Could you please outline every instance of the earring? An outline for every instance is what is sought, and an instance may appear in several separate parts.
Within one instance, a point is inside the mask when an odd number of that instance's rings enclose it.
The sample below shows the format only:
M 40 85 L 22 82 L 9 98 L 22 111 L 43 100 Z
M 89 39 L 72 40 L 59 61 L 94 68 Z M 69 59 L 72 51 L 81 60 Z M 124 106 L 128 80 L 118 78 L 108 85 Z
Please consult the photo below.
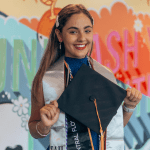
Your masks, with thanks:
M 61 41 L 59 44 L 59 48 L 61 51 Z

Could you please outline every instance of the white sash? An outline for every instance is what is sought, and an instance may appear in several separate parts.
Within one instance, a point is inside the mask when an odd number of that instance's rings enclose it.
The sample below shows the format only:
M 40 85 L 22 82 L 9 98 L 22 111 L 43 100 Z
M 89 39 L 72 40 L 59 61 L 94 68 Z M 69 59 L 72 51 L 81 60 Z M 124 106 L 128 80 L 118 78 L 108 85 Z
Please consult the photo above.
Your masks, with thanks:
M 61 94 L 63 93 L 64 89 L 64 56 L 62 56 L 54 65 L 50 67 L 48 71 L 45 73 L 42 81 L 43 83 L 43 89 L 45 104 L 49 104 L 51 102 L 49 101 L 58 100 Z M 106 143 L 106 150 L 124 150 L 124 138 L 123 119 L 123 115 L 122 104 L 117 111 L 117 113 L 112 119 L 107 128 Z M 65 113 L 61 111 L 59 117 L 58 121 L 52 126 L 50 136 L 50 149 L 52 146 L 52 150 L 56 148 L 58 150 L 66 150 L 66 140 L 67 142 L 66 135 L 65 114 Z M 98 61 L 93 60 L 93 66 L 95 71 L 96 71 L 110 80 L 116 84 L 117 84 L 116 80 L 113 74 L 105 67 L 97 62 Z

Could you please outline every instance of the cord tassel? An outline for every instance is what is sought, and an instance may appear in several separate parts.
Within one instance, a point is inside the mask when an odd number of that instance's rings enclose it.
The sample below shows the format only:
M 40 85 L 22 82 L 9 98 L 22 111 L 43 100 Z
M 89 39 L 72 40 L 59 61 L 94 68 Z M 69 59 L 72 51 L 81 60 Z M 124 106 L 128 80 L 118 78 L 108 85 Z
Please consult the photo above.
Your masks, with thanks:
M 104 144 L 105 145 L 104 137 L 104 133 L 102 129 L 101 122 L 98 111 L 97 107 L 96 98 L 94 101 L 95 106 L 98 119 L 99 120 L 100 130 L 101 137 L 99 138 L 101 139 L 100 143 L 100 147 L 101 149 L 99 150 L 105 150 Z
M 101 135 L 101 142 L 100 140 L 101 146 L 101 150 L 104 150 L 104 135 Z

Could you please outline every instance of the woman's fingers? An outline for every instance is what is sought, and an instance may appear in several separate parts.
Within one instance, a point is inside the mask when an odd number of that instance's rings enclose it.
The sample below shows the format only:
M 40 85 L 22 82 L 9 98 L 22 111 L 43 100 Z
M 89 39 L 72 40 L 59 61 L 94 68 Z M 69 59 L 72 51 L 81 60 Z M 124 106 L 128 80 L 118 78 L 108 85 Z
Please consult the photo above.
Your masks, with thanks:
M 136 89 L 135 94 L 132 100 L 132 101 L 136 102 L 138 99 L 138 95 L 140 94 L 138 90 L 137 91 Z
M 60 109 L 58 107 L 57 110 L 56 114 L 53 119 L 56 120 L 58 120 L 60 112 Z
M 56 100 L 55 100 L 50 103 L 50 104 L 55 105 L 53 106 L 58 107 L 58 104 Z
M 56 100 L 51 102 L 50 104 L 46 104 L 44 108 L 45 110 L 48 110 L 45 112 L 47 115 L 48 116 L 48 119 L 52 120 L 56 114 L 58 110 L 57 110 L 58 109 L 58 104 Z M 47 112 L 48 111 L 48 112 Z
M 125 97 L 129 98 L 131 94 L 131 88 L 127 88 L 126 90 L 127 92 L 127 96 Z
M 45 119 L 49 118 L 47 119 L 51 119 L 51 116 L 50 111 L 44 108 L 43 107 L 40 111 L 41 115 L 41 118 Z
M 142 98 L 142 93 L 136 89 L 134 88 L 127 88 L 126 91 L 127 91 L 127 95 L 125 99 L 124 100 L 126 106 L 131 107 L 136 107 L 136 106 L 140 101 Z
M 124 101 L 126 105 L 134 106 L 135 108 L 136 102 L 132 101 L 127 98 L 125 98 Z
M 56 107 L 53 105 L 48 105 L 44 108 L 49 111 L 50 115 L 50 118 L 48 119 L 52 120 L 53 116 L 54 117 L 56 113 Z
M 59 110 L 57 101 L 53 101 L 49 104 L 46 104 L 45 106 L 40 109 L 41 119 L 43 123 L 47 126 L 52 125 L 57 122 L 57 121 L 59 117 L 60 109 Z

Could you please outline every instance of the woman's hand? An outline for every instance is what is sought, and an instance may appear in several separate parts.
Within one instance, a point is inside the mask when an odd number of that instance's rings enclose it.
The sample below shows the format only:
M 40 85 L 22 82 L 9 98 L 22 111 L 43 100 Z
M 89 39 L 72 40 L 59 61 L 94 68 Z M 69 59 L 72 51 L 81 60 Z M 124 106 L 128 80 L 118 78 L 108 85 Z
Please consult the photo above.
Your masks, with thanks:
M 42 126 L 49 127 L 50 127 L 57 122 L 57 121 L 59 117 L 60 109 L 58 108 L 58 104 L 56 100 L 53 101 L 49 104 L 47 104 L 43 107 L 40 109 L 40 114 Z
M 132 109 L 134 109 L 138 103 L 139 103 L 142 98 L 142 93 L 136 89 L 134 88 L 127 88 L 126 91 L 127 91 L 127 95 L 124 100 L 124 105 L 129 108 Z

